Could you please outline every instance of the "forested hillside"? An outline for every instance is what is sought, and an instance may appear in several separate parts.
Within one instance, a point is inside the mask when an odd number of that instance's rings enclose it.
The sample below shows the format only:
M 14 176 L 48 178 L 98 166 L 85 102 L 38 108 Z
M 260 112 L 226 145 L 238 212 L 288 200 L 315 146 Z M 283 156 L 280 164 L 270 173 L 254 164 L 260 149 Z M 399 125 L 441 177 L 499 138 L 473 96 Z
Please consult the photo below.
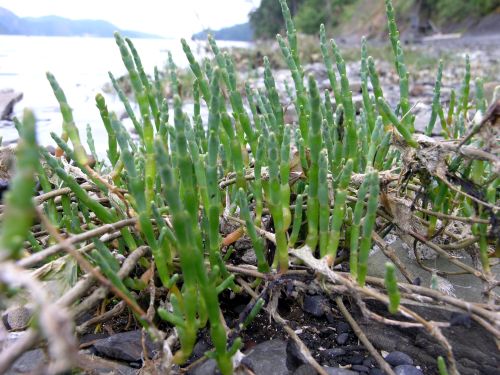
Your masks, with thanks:
M 384 0 L 287 0 L 298 31 L 307 34 L 314 34 L 318 32 L 320 23 L 324 23 L 329 30 L 336 29 L 341 31 L 375 35 L 385 26 L 385 22 L 379 22 L 384 16 Z M 440 29 L 458 31 L 466 31 L 486 15 L 493 12 L 500 12 L 500 5 L 498 0 L 400 0 L 394 2 L 399 21 L 403 30 L 408 27 L 413 26 L 422 32 Z M 250 21 L 254 29 L 255 37 L 259 39 L 273 38 L 284 26 L 279 2 L 275 0 L 262 0 L 261 4 L 250 16 Z

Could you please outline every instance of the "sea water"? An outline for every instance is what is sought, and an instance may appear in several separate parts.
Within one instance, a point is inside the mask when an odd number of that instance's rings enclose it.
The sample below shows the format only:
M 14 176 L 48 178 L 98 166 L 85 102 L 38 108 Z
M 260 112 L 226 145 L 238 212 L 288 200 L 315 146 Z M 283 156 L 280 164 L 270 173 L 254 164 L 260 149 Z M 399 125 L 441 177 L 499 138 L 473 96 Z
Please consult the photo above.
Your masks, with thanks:
M 62 119 L 56 99 L 46 78 L 46 71 L 53 73 L 65 93 L 83 142 L 86 146 L 86 127 L 88 123 L 91 127 L 95 144 L 99 154 L 103 155 L 107 147 L 107 135 L 95 104 L 95 94 L 102 93 L 105 97 L 110 111 L 115 111 L 119 114 L 125 111 L 117 95 L 103 93 L 103 86 L 110 81 L 107 72 L 112 72 L 116 79 L 127 73 L 114 38 L 17 36 L 0 35 L 0 90 L 10 88 L 23 93 L 23 98 L 15 107 L 14 114 L 21 119 L 24 108 L 32 108 L 37 119 L 37 130 L 38 140 L 41 145 L 55 145 L 49 132 L 62 133 Z M 132 39 L 138 51 L 147 74 L 152 76 L 155 65 L 161 70 L 165 65 L 170 51 L 177 66 L 187 68 L 188 62 L 182 50 L 180 40 L 168 39 Z M 3 144 L 13 143 L 19 137 L 11 122 L 1 122 L 0 127 L 0 134 L 3 138 Z M 190 42 L 193 52 L 198 56 L 205 55 L 205 42 Z M 234 42 L 219 42 L 220 47 L 232 46 L 247 47 L 248 43 Z M 129 129 L 131 124 L 126 124 Z

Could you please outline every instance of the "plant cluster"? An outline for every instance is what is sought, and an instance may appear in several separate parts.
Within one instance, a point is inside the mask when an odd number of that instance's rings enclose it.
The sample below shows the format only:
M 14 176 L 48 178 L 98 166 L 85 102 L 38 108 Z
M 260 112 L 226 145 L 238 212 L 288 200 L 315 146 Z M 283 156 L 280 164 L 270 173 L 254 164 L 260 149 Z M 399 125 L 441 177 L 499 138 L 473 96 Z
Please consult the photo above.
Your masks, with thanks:
M 37 305 L 37 321 L 23 340 L 24 349 L 46 336 L 52 358 L 67 358 L 53 366 L 59 370 L 71 366 L 71 355 L 57 356 L 63 351 L 75 348 L 72 335 L 54 331 L 50 313 L 58 306 L 59 321 L 71 327 L 71 320 L 96 305 L 111 291 L 117 299 L 122 300 L 153 339 L 165 339 L 161 326 L 175 326 L 175 334 L 165 340 L 163 365 L 183 364 L 191 355 L 199 331 L 208 326 L 214 349 L 206 355 L 215 358 L 222 374 L 233 373 L 233 355 L 242 347 L 238 335 L 268 301 L 270 285 L 290 276 L 297 265 L 312 267 L 320 284 L 330 292 L 375 299 L 386 303 L 395 323 L 401 316 L 426 330 L 443 345 L 446 362 L 440 357 L 439 370 L 458 373 L 452 349 L 438 327 L 401 304 L 399 299 L 426 296 L 427 303 L 444 303 L 466 310 L 494 335 L 498 321 L 489 306 L 466 303 L 429 288 L 412 285 L 412 277 L 383 238 L 392 230 L 414 239 L 416 259 L 420 262 L 417 243 L 424 244 L 461 269 L 483 280 L 487 302 L 496 303 L 491 262 L 499 246 L 498 202 L 500 181 L 497 136 L 481 90 L 482 80 L 476 80 L 476 99 L 471 101 L 469 64 L 460 90 L 445 109 L 440 100 L 442 64 L 438 71 L 431 117 L 426 133 L 430 135 L 437 121 L 442 125 L 444 142 L 416 134 L 409 94 L 409 77 L 390 0 L 386 0 L 390 36 L 401 96 L 395 107 L 385 100 L 374 61 L 367 53 L 366 40 L 362 42 L 361 61 L 363 108 L 359 115 L 355 112 L 343 55 L 334 40 L 327 41 L 324 26 L 320 30 L 320 45 L 332 89 L 320 94 L 313 76 L 305 77 L 299 55 L 296 31 L 286 1 L 280 0 L 287 31 L 286 37 L 277 36 L 280 49 L 293 77 L 294 89 L 289 90 L 287 99 L 298 113 L 298 124 L 286 124 L 284 104 L 277 90 L 269 62 L 264 59 L 265 90 L 257 90 L 246 84 L 245 97 L 238 89 L 238 79 L 231 56 L 220 51 L 214 39 L 208 39 L 215 61 L 199 65 L 186 41 L 181 42 L 195 78 L 193 86 L 194 116 L 186 116 L 180 96 L 174 96 L 173 105 L 164 98 L 158 71 L 149 79 L 131 40 L 115 36 L 140 112 L 136 114 L 111 73 L 110 78 L 134 125 L 138 137 L 134 140 L 114 114 L 109 112 L 102 94 L 95 99 L 108 135 L 107 159 L 102 161 L 96 153 L 90 130 L 87 139 L 92 161 L 81 142 L 70 107 L 53 74 L 46 74 L 61 108 L 63 127 L 62 135 L 51 134 L 58 147 L 54 156 L 36 144 L 34 116 L 26 110 L 23 121 L 16 124 L 20 135 L 15 176 L 1 212 L 0 259 L 0 294 L 11 295 L 21 286 L 33 295 Z M 86 274 L 55 302 L 45 293 L 37 294 L 40 286 L 35 277 L 42 270 L 72 258 L 78 262 L 80 275 Z M 221 293 L 229 289 L 233 293 L 249 293 L 254 297 L 235 326 L 227 327 L 219 301 Z M 256 267 L 232 266 L 227 261 L 235 250 L 230 246 L 245 234 L 251 239 L 257 262 Z M 367 277 L 370 251 L 375 242 L 391 260 L 384 280 Z M 465 248 L 478 254 L 481 263 L 472 268 L 449 253 Z M 22 352 L 18 347 L 0 353 L 0 373 Z M 175 65 L 170 61 L 170 84 L 174 93 L 179 93 Z M 338 272 L 334 266 L 349 257 L 350 274 Z M 222 235 L 224 223 L 229 221 L 240 227 L 228 235 Z M 199 114 L 202 103 L 210 109 L 207 123 Z M 137 298 L 140 293 L 150 295 L 149 309 Z M 410 284 L 398 283 L 395 268 L 399 270 Z M 173 356 L 167 355 L 169 350 L 178 339 L 179 348 Z M 155 288 L 163 289 L 165 298 L 155 299 Z M 44 193 L 33 197 L 36 180 Z M 135 265 L 142 272 L 130 274 Z M 445 277 L 445 271 L 429 270 Z

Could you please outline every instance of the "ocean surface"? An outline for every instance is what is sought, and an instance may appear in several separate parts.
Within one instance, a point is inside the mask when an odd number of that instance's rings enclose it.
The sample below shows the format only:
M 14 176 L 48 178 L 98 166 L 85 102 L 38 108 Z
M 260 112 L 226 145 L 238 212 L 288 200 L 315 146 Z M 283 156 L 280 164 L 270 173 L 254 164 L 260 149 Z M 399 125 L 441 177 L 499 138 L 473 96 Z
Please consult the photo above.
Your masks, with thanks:
M 105 97 L 110 111 L 115 111 L 119 114 L 125 110 L 116 95 L 109 95 L 103 93 L 103 86 L 109 82 L 108 71 L 117 78 L 126 73 L 119 51 L 113 38 L 74 37 L 48 37 L 10 36 L 0 35 L 0 90 L 10 88 L 23 93 L 23 98 L 14 108 L 15 115 L 20 119 L 24 108 L 32 108 L 37 119 L 37 133 L 39 143 L 43 145 L 54 145 L 49 132 L 61 133 L 62 121 L 57 102 L 46 78 L 46 71 L 53 73 L 66 95 L 69 104 L 72 108 L 75 121 L 79 129 L 82 140 L 86 140 L 86 125 L 90 124 L 98 153 L 103 155 L 107 145 L 107 135 L 100 119 L 99 113 L 95 105 L 95 94 L 102 93 Z M 168 51 L 172 53 L 174 61 L 178 67 L 186 67 L 188 63 L 181 46 L 180 40 L 164 39 L 132 39 L 138 51 L 147 74 L 153 75 L 154 66 L 163 67 L 167 61 Z M 14 142 L 17 138 L 17 132 L 10 122 L 0 122 L 0 134 L 3 138 L 3 145 Z M 199 57 L 204 54 L 205 43 L 192 41 L 191 48 Z M 232 46 L 247 47 L 249 43 L 235 42 L 218 42 L 220 47 Z

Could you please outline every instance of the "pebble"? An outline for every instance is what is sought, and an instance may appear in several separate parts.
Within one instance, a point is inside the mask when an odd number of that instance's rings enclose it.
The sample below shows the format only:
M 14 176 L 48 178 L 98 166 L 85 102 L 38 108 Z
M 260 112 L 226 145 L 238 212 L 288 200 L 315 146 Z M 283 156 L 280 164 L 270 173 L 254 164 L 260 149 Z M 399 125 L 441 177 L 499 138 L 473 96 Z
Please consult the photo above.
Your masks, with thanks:
M 217 367 L 216 361 L 214 359 L 210 359 L 203 362 L 199 365 L 189 370 L 186 374 L 189 375 L 215 375 L 220 374 Z
M 344 350 L 340 348 L 334 348 L 325 350 L 322 352 L 322 356 L 326 359 L 333 359 L 335 358 L 346 354 L 345 350 Z
M 287 359 L 286 364 L 289 369 L 295 369 L 307 364 L 308 364 L 308 360 L 306 359 L 298 346 L 294 340 L 288 340 L 286 348 Z
M 30 373 L 34 372 L 38 369 L 43 368 L 46 361 L 46 357 L 44 351 L 41 349 L 35 349 L 26 352 L 19 357 L 14 363 L 11 369 L 13 374 L 26 373 Z
M 195 345 L 192 353 L 191 358 L 193 361 L 196 360 L 204 355 L 204 353 L 210 349 L 210 344 L 203 338 L 199 340 L 198 340 Z
M 363 366 L 370 367 L 375 366 L 376 364 L 376 362 L 374 358 L 373 357 L 369 357 L 365 359 L 364 358 L 363 365 Z
M 345 322 L 339 322 L 336 326 L 336 330 L 338 334 L 347 333 L 351 331 L 351 328 L 349 324 Z
M 349 334 L 347 333 L 343 333 L 337 336 L 336 342 L 340 345 L 344 345 L 347 341 L 349 337 Z
M 142 339 L 142 334 L 140 330 L 118 333 L 107 338 L 95 341 L 93 347 L 98 355 L 115 359 L 127 362 L 142 362 L 144 355 L 141 341 Z M 150 338 L 146 335 L 145 341 L 149 356 L 152 357 L 156 346 L 151 342 Z
M 450 319 L 450 322 L 451 326 L 462 326 L 467 328 L 471 328 L 472 324 L 472 320 L 470 315 L 456 312 L 452 312 Z
M 329 306 L 328 302 L 326 298 L 320 295 L 315 295 L 313 296 L 309 295 L 305 295 L 303 303 L 303 310 L 308 313 L 316 317 L 322 317 L 325 313 Z
M 325 338 L 331 335 L 333 331 L 332 328 L 328 327 L 325 327 L 321 328 L 319 333 L 320 335 L 320 337 Z
M 413 361 L 411 357 L 404 353 L 399 351 L 394 351 L 390 353 L 385 357 L 385 361 L 393 367 L 401 365 L 413 365 Z
M 356 354 L 352 354 L 354 355 L 348 356 L 349 357 L 345 358 L 345 361 L 353 365 L 360 365 L 362 364 L 364 360 L 364 356 Z
M 366 366 L 360 365 L 353 365 L 351 369 L 359 372 L 368 373 L 370 369 Z
M 257 264 L 257 260 L 255 252 L 252 247 L 252 249 L 250 249 L 246 250 L 242 257 L 243 262 L 245 262 L 245 264 L 255 265 Z
M 347 370 L 349 369 L 337 368 L 327 367 L 323 367 L 328 374 L 331 375 L 359 375 L 359 373 L 355 371 Z
M 116 362 L 111 360 L 104 359 L 91 354 L 89 350 L 83 350 L 78 352 L 79 357 L 77 366 L 86 374 L 103 375 L 115 374 L 126 375 L 135 375 L 139 374 L 139 370 L 133 368 L 125 365 L 120 362 Z
M 281 375 L 288 375 L 290 372 L 287 367 L 287 355 L 286 351 L 287 343 L 281 340 L 270 340 L 256 345 L 246 356 L 241 362 L 243 364 L 251 369 L 255 375 L 266 375 L 270 374 Z
M 293 372 L 293 375 L 317 375 L 317 371 L 309 364 L 304 364 L 299 367 Z
M 33 313 L 32 309 L 30 309 L 24 306 L 18 306 L 8 310 L 2 317 L 3 322 L 8 330 L 12 330 L 16 331 L 25 329 L 28 325 Z
M 399 365 L 394 368 L 394 371 L 396 375 L 424 375 L 423 372 L 414 366 L 408 365 Z
M 372 368 L 371 370 L 370 368 L 369 375 L 384 375 L 384 372 L 378 368 Z

